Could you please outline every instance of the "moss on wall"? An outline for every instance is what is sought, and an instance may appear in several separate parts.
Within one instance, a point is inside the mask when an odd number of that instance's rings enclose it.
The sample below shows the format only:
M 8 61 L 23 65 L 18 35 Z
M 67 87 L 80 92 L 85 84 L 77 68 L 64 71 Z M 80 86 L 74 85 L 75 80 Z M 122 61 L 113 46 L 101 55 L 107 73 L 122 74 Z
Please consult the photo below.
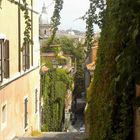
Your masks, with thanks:
M 138 8 L 139 2 L 135 1 L 128 0 L 124 1 L 119 0 L 115 1 L 111 0 L 107 0 L 107 9 L 104 11 L 103 24 L 99 46 L 97 57 L 97 62 L 95 71 L 94 78 L 90 86 L 88 93 L 88 102 L 89 104 L 87 112 L 87 118 L 90 125 L 90 140 L 133 140 L 133 120 L 135 88 L 136 81 L 138 76 L 140 72 L 140 38 L 140 9 Z

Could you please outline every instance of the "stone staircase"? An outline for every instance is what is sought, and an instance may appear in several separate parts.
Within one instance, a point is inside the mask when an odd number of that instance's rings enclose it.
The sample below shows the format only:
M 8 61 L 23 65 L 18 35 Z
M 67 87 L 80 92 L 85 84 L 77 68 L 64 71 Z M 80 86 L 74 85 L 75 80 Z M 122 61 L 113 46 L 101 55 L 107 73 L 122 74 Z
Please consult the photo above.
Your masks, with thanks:
M 87 140 L 87 134 L 83 133 L 75 132 L 45 132 L 47 133 L 42 133 L 42 135 L 37 137 L 18 137 L 13 140 Z

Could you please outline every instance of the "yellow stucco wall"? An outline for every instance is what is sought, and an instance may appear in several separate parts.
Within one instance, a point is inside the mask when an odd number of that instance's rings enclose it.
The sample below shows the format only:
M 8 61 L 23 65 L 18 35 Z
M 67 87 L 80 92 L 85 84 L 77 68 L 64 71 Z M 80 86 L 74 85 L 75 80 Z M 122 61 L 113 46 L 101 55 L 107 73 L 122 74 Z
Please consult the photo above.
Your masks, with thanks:
M 18 7 L 14 4 L 12 4 L 6 0 L 3 0 L 2 3 L 2 9 L 0 9 L 0 33 L 5 34 L 7 38 L 10 42 L 10 75 L 13 75 L 18 72 Z M 38 17 L 39 15 L 34 13 L 33 16 L 33 23 L 34 25 L 33 30 L 34 38 L 33 36 L 34 48 L 34 64 L 39 62 L 39 61 L 35 59 L 39 57 L 38 54 L 39 48 L 38 49 L 39 43 L 38 37 L 39 31 L 39 22 Z M 24 18 L 24 14 L 21 10 L 21 46 L 19 47 L 22 47 L 24 34 L 25 22 Z M 36 5 L 38 4 L 38 0 L 33 0 L 33 3 L 34 7 L 38 7 Z M 22 57 L 21 58 L 21 68 L 22 66 Z M 30 4 L 31 2 L 31 0 L 27 0 L 29 1 Z M 29 14 L 31 15 L 31 13 L 29 10 Z M 22 52 L 21 51 L 21 56 L 22 56 Z M 37 55 L 38 57 L 36 57 Z M 29 6 L 30 8 L 30 5 Z
M 2 9 L 0 9 L 0 33 L 5 34 L 10 43 L 10 78 L 6 79 L 5 78 L 3 83 L 0 83 L 0 140 L 10 140 L 16 136 L 30 135 L 31 131 L 34 130 L 40 129 L 40 125 L 39 120 L 40 118 L 39 113 L 39 106 L 40 86 L 39 63 L 40 62 L 39 43 L 39 39 L 38 18 L 38 14 L 34 12 L 33 15 L 33 43 L 34 41 L 33 50 L 33 66 L 32 66 L 26 71 L 21 70 L 21 72 L 18 71 L 18 9 L 16 5 L 12 4 L 6 0 L 2 0 Z M 24 126 L 24 98 L 28 96 L 28 127 L 27 131 L 25 131 Z M 6 105 L 6 118 L 7 120 L 5 125 L 2 124 L 2 107 L 5 103 Z M 36 114 L 35 111 L 35 93 L 36 89 L 38 92 L 38 111 Z M 25 28 L 24 22 L 24 18 L 21 17 L 21 42 L 23 38 L 24 26 Z M 33 0 L 34 5 L 37 5 L 38 0 Z M 22 57 L 21 58 L 21 67 L 22 65 Z M 20 15 L 23 15 L 22 11 Z M 21 56 L 22 56 L 22 52 L 21 51 Z
M 1 122 L 0 129 L 0 140 L 11 140 L 9 139 L 15 136 L 21 136 L 26 134 L 27 135 L 29 135 L 32 130 L 38 130 L 39 128 L 39 114 L 39 104 L 38 107 L 38 111 L 36 114 L 35 111 L 35 94 L 36 88 L 38 91 L 38 104 L 39 102 L 39 81 L 40 81 L 39 77 L 35 76 L 38 72 L 39 74 L 39 70 L 36 70 L 32 72 L 13 82 L 1 90 L 0 91 L 0 106 L 2 109 L 2 104 L 6 104 L 7 108 L 7 118 L 6 125 L 3 129 L 2 123 Z M 27 132 L 26 132 L 25 132 L 24 125 L 24 98 L 27 97 L 28 99 L 28 127 Z M 1 121 L 2 117 L 0 114 L 0 119 Z
M 18 23 L 17 16 L 18 18 L 17 6 L 16 6 L 13 4 L 12 4 L 6 0 L 3 0 L 2 3 L 2 9 L 0 9 L 0 33 L 1 33 L 5 34 L 8 40 L 10 40 L 9 44 L 10 46 L 10 74 L 13 74 L 17 72 L 18 70 L 18 54 L 17 56 L 18 52 L 17 46 L 18 44 Z M 13 50 L 15 51 L 12 51 Z
M 96 62 L 97 56 L 98 44 L 96 43 L 95 42 L 94 47 L 91 48 L 91 60 L 92 62 Z

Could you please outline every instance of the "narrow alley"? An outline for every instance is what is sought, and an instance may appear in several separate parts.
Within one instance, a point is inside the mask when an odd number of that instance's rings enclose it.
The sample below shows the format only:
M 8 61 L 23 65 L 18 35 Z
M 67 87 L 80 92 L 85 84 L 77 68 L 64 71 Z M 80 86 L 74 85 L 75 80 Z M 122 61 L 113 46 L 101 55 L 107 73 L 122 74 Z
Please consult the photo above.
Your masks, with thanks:
M 86 140 L 88 137 L 86 133 L 85 132 L 81 132 L 79 131 L 81 126 L 84 126 L 83 118 L 83 114 L 79 113 L 77 113 L 77 118 L 74 124 L 73 125 L 71 124 L 72 122 L 69 124 L 68 128 L 68 132 L 42 132 L 41 136 L 31 137 L 32 136 L 28 137 L 17 137 L 13 140 Z
M 0 0 L 0 140 L 140 140 L 140 0 L 55 0 Z

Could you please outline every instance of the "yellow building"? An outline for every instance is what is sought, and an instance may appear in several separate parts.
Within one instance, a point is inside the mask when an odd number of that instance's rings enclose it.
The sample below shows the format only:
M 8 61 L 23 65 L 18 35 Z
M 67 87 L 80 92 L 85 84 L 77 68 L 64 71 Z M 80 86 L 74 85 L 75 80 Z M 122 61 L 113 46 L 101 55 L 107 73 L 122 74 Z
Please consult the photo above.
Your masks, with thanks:
M 98 42 L 95 41 L 93 44 L 93 47 L 91 47 L 90 53 L 85 62 L 85 85 L 86 89 L 89 87 L 91 80 L 94 75 L 94 71 L 95 69 L 97 56 L 98 46 Z
M 98 46 L 98 41 L 95 41 L 93 44 L 92 48 L 91 48 L 89 56 L 86 61 L 85 64 L 85 83 L 86 91 L 87 91 L 90 85 L 91 81 L 91 80 L 94 76 L 94 71 L 96 66 L 97 54 L 98 49 L 99 45 Z M 88 110 L 88 105 L 89 107 L 88 101 L 85 108 L 85 126 L 87 134 L 89 135 L 90 125 L 88 121 L 88 116 L 86 114 L 88 113 L 86 113 Z
M 17 136 L 30 135 L 31 131 L 40 129 L 39 101 L 40 97 L 40 82 L 39 67 L 40 63 L 39 40 L 38 18 L 39 16 L 38 12 L 36 12 L 34 8 L 39 0 L 27 0 L 28 4 L 27 8 L 31 19 L 31 32 L 30 34 L 33 41 L 33 45 L 23 46 L 23 42 L 25 25 L 24 12 L 20 10 L 19 6 L 11 3 L 7 0 L 2 0 L 2 5 L 0 11 L 0 140 L 10 140 Z M 22 0 L 15 0 L 19 3 L 23 4 Z

